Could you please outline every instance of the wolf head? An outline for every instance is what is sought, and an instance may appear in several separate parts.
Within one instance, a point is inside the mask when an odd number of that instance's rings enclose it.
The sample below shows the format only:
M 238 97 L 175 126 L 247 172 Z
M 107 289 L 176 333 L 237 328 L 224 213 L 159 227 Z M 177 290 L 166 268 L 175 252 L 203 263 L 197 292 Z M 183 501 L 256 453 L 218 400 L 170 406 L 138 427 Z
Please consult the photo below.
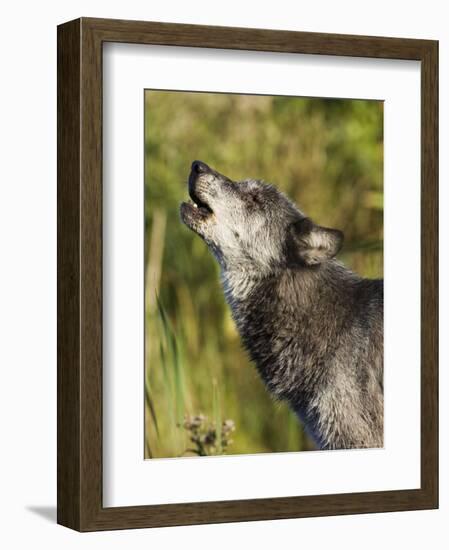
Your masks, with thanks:
M 182 203 L 180 211 L 181 218 L 185 225 L 202 237 L 217 258 L 223 269 L 244 269 L 266 274 L 279 268 L 292 267 L 318 268 L 321 264 L 333 258 L 341 248 L 343 237 L 342 231 L 318 226 L 303 214 L 289 199 L 273 186 L 258 180 L 247 180 L 236 182 L 214 170 L 201 161 L 193 161 L 188 183 L 191 202 Z

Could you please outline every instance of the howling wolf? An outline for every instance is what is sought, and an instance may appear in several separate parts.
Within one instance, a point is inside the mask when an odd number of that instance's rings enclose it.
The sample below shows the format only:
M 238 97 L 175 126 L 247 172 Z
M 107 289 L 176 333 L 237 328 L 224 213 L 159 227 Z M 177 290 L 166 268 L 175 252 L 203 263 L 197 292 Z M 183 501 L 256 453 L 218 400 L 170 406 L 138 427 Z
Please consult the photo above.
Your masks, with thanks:
M 383 446 L 383 281 L 365 279 L 350 271 L 334 258 L 342 246 L 343 235 L 341 231 L 320 226 L 307 217 L 284 195 L 273 186 L 257 180 L 233 181 L 200 161 L 193 161 L 188 182 L 191 201 L 182 204 L 180 209 L 181 221 L 205 241 L 219 263 L 225 296 L 244 344 L 268 389 L 276 398 L 286 400 L 301 420 L 320 449 L 374 448 Z

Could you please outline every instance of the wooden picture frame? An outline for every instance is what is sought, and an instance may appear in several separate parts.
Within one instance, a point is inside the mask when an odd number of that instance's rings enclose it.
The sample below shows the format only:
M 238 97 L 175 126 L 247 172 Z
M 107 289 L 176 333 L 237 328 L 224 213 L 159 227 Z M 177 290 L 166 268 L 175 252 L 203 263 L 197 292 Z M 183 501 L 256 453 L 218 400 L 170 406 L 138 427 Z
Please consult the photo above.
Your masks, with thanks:
M 356 36 L 100 19 L 82 18 L 58 26 L 58 396 L 58 523 L 82 531 L 305 517 L 437 508 L 438 504 L 438 320 L 438 251 L 438 42 L 426 40 Z M 104 42 L 118 42 L 242 50 L 412 60 L 421 61 L 421 351 L 421 489 L 228 501 L 105 508 L 102 502 L 102 46 Z

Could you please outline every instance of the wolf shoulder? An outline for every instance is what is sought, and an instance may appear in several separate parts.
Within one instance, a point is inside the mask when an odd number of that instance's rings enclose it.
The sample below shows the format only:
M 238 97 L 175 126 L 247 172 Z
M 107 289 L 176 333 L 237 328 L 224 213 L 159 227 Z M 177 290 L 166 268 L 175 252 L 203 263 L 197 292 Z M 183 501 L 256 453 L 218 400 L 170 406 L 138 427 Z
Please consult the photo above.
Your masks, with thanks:
M 370 318 L 379 322 L 383 325 L 384 301 L 384 283 L 383 279 L 365 279 L 361 278 L 358 282 L 355 288 L 355 302 L 359 310 L 359 315 Z

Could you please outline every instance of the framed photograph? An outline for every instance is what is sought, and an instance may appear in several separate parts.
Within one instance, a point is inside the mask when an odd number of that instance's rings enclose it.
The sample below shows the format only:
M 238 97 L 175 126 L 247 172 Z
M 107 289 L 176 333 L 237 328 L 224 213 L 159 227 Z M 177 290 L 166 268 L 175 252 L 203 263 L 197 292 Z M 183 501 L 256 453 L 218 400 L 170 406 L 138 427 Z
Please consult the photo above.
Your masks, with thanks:
M 425 509 L 438 507 L 437 251 L 438 247 L 438 45 L 436 41 L 82 18 L 58 26 L 58 523 L 80 531 L 102 530 Z

